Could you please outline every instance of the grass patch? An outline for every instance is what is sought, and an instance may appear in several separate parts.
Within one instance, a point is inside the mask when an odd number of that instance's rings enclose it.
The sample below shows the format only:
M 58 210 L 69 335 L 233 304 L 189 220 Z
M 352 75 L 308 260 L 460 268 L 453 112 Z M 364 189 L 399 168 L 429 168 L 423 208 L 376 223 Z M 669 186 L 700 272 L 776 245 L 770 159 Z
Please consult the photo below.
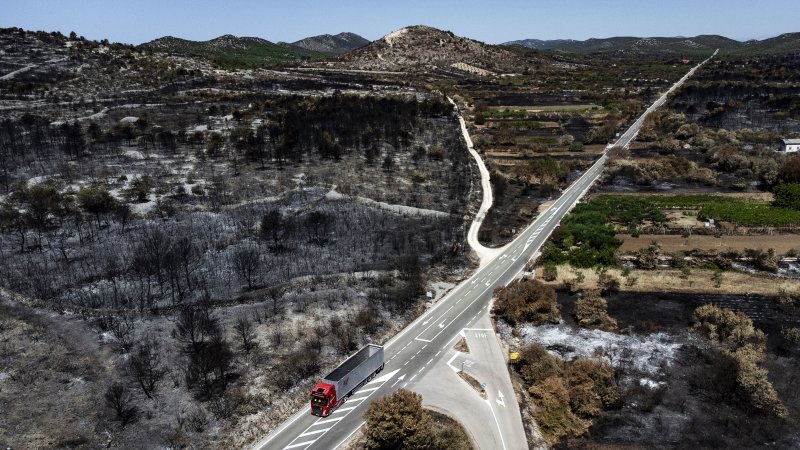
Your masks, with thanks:
M 524 119 L 527 117 L 528 111 L 523 109 L 506 109 L 499 110 L 488 110 L 483 113 L 484 117 L 488 119 Z
M 594 104 L 576 104 L 574 105 L 557 105 L 535 106 L 531 106 L 530 109 L 538 111 L 551 112 L 588 112 L 586 111 L 598 112 L 603 110 L 602 106 Z

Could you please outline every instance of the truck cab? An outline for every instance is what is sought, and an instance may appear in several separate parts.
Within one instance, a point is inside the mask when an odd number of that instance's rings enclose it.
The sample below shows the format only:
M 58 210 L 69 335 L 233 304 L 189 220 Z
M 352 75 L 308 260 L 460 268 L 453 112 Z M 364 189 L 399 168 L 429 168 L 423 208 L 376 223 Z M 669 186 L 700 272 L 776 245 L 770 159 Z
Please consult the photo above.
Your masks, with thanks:
M 312 391 L 310 397 L 310 414 L 325 417 L 329 415 L 338 407 L 359 387 L 365 384 L 384 368 L 383 347 L 372 344 L 368 344 L 351 356 L 318 382 Z
M 331 384 L 319 382 L 312 391 L 311 396 L 311 414 L 322 417 L 326 417 L 338 406 L 337 401 L 337 397 L 335 387 Z

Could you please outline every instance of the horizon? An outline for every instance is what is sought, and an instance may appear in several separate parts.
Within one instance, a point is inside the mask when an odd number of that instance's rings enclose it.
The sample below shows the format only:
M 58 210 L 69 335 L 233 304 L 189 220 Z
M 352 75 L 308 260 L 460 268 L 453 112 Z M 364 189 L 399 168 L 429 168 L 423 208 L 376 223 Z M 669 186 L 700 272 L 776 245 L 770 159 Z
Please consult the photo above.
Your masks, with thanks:
M 167 3 L 148 0 L 134 4 L 88 0 L 78 4 L 49 0 L 35 2 L 11 0 L 5 6 L 0 28 L 17 27 L 34 31 L 58 31 L 66 35 L 72 31 L 91 40 L 103 40 L 138 45 L 167 35 L 200 42 L 225 35 L 259 37 L 274 42 L 294 42 L 310 36 L 351 32 L 373 41 L 395 30 L 419 24 L 450 31 L 457 35 L 493 44 L 526 39 L 554 40 L 561 39 L 583 40 L 625 36 L 636 37 L 692 37 L 700 35 L 719 35 L 739 41 L 762 39 L 796 31 L 794 17 L 800 16 L 800 4 L 786 0 L 772 0 L 766 8 L 763 3 L 755 5 L 743 0 L 730 0 L 722 10 L 710 4 L 679 0 L 664 6 L 661 2 L 576 0 L 567 5 L 536 1 L 513 0 L 486 11 L 485 4 L 472 0 L 446 0 L 432 4 L 415 0 L 403 3 L 373 2 L 354 0 L 333 5 L 319 0 L 306 1 L 302 5 L 276 4 L 239 0 L 227 2 L 223 5 L 213 2 L 180 0 Z

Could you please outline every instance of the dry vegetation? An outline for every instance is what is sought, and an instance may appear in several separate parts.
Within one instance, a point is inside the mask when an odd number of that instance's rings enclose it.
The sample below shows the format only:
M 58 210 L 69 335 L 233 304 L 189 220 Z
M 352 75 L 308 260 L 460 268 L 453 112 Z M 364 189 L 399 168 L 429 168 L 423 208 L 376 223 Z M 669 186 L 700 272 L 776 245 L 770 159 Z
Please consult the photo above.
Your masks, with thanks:
M 535 280 L 515 280 L 507 286 L 495 291 L 494 313 L 513 325 L 526 322 L 538 324 L 545 323 L 557 323 L 562 318 L 556 298 L 556 294 L 554 289 Z
M 34 396 L 27 402 L 3 397 L 3 443 L 38 442 L 35 447 L 70 445 L 137 447 L 241 447 L 262 437 L 307 400 L 307 390 L 314 379 L 365 342 L 382 342 L 418 313 L 427 283 L 459 276 L 470 263 L 462 243 L 471 202 L 472 166 L 450 104 L 437 95 L 403 87 L 403 82 L 341 76 L 324 77 L 259 70 L 232 72 L 211 69 L 207 62 L 44 33 L 1 30 L 2 60 L 24 60 L 27 49 L 47 60 L 68 55 L 67 60 L 38 67 L 2 83 L 3 114 L 0 120 L 0 283 L 4 297 L 82 320 L 63 320 L 64 342 L 40 332 L 37 323 L 10 321 L 1 374 L 2 395 Z M 51 426 L 32 416 L 44 410 L 65 410 L 63 420 Z M 26 390 L 19 384 L 29 379 L 38 383 Z M 35 376 L 23 377 L 20 368 Z
M 732 359 L 736 369 L 736 380 L 738 389 L 741 395 L 747 399 L 753 407 L 763 412 L 784 418 L 788 416 L 788 410 L 779 397 L 768 377 L 768 372 L 761 365 L 765 358 L 766 336 L 762 331 L 755 328 L 752 322 L 745 314 L 718 307 L 713 305 L 704 305 L 696 310 L 693 317 L 694 327 L 704 334 L 711 340 L 722 345 Z
M 723 272 L 707 269 L 691 269 L 688 273 L 678 269 L 660 270 L 631 270 L 609 269 L 606 273 L 621 281 L 619 290 L 627 292 L 670 292 L 736 294 L 771 296 L 783 292 L 800 292 L 800 281 L 792 279 L 783 279 L 777 280 L 773 277 L 742 272 Z M 576 269 L 564 265 L 557 267 L 557 277 L 546 283 L 553 287 L 568 286 L 574 289 L 600 289 L 598 272 L 588 269 Z M 538 269 L 540 274 L 543 269 Z
M 381 399 L 372 402 L 364 415 L 365 423 L 363 442 L 359 442 L 350 448 L 371 450 L 392 449 L 427 450 L 468 450 L 474 448 L 468 434 L 458 422 L 443 414 L 427 410 L 422 407 L 422 399 L 420 395 L 404 389 L 400 389 Z
M 520 349 L 521 361 L 515 366 L 535 404 L 534 416 L 538 425 L 548 442 L 552 444 L 567 436 L 580 436 L 588 431 L 592 419 L 602 414 L 603 410 L 617 405 L 621 400 L 621 394 L 615 382 L 614 370 L 611 365 L 601 359 L 579 359 L 566 362 L 551 354 L 541 345 L 532 344 Z
M 613 331 L 617 329 L 617 321 L 608 314 L 608 306 L 606 301 L 600 294 L 599 290 L 589 290 L 584 292 L 582 297 L 576 301 L 575 308 L 575 318 L 579 325 L 583 327 L 600 329 L 607 331 Z

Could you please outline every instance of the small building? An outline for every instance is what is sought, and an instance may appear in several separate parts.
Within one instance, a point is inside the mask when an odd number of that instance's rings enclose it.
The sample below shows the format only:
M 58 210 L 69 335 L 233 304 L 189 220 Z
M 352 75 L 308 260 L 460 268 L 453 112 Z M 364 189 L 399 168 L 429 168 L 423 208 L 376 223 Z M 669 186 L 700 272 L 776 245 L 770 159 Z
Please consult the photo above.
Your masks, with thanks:
M 800 152 L 800 139 L 783 139 L 781 143 L 780 149 L 779 151 L 783 153 L 793 153 Z

